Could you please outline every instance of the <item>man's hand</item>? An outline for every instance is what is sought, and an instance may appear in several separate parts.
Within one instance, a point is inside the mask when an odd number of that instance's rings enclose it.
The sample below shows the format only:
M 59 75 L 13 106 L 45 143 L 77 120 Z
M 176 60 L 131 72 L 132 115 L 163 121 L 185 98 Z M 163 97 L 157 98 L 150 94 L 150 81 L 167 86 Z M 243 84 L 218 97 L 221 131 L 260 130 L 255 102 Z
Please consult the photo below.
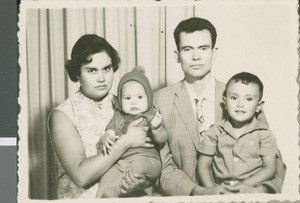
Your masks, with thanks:
M 118 137 L 113 130 L 107 130 L 105 134 L 100 138 L 100 143 L 98 144 L 101 144 L 103 148 L 104 153 L 105 155 L 110 153 L 111 149 L 114 144 L 115 141 L 119 139 L 119 135 Z

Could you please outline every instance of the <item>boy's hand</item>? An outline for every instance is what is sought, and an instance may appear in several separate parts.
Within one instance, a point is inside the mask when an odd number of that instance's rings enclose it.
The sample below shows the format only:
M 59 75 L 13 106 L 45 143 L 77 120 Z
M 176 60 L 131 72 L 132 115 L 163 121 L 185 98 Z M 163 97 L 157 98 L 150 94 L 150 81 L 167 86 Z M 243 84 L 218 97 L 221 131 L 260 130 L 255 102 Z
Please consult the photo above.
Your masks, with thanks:
M 225 186 L 226 190 L 227 190 L 233 193 L 261 193 L 266 192 L 260 189 L 262 188 L 247 185 L 241 182 L 236 185 L 232 186 L 228 185 Z
M 208 195 L 221 194 L 221 195 L 224 194 L 231 194 L 231 192 L 227 190 L 222 187 L 218 186 L 215 187 L 207 188 L 204 189 L 203 193 L 204 195 Z
M 152 128 L 155 129 L 157 129 L 162 123 L 162 117 L 160 113 L 158 112 L 156 112 L 155 116 L 153 118 L 150 123 Z

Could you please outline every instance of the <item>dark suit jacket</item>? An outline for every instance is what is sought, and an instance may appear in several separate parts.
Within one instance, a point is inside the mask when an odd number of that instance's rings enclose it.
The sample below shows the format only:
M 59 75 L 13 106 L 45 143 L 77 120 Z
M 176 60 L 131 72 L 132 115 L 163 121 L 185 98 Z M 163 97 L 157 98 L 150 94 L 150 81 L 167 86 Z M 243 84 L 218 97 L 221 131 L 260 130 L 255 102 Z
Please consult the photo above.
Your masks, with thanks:
M 193 189 L 198 185 L 199 179 L 196 169 L 199 153 L 198 151 L 200 143 L 196 126 L 196 122 L 188 93 L 185 85 L 182 81 L 173 85 L 160 89 L 154 93 L 154 103 L 156 107 L 162 115 L 163 119 L 163 123 L 168 133 L 168 142 L 160 151 L 161 158 L 163 166 L 159 184 L 161 191 L 167 195 L 190 195 Z M 277 167 L 277 176 L 273 181 L 269 181 L 265 184 L 271 191 L 269 192 L 280 192 L 285 174 L 285 166 L 283 163 L 279 152 L 279 157 Z M 225 84 L 216 80 L 215 113 L 215 118 L 217 122 L 223 119 L 225 115 L 222 106 L 222 98 L 225 88 Z M 266 120 L 263 113 L 262 115 L 262 120 Z

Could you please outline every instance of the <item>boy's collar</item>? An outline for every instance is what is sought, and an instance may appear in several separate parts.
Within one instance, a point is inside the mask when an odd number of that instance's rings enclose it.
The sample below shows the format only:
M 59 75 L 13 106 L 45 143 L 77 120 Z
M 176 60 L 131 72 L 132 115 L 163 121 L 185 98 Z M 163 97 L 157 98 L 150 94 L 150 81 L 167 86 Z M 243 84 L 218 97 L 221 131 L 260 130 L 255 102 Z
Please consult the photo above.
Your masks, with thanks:
M 248 125 L 243 133 L 239 138 L 245 135 L 246 134 L 250 133 L 257 130 L 267 130 L 269 129 L 268 125 L 267 125 L 263 122 L 258 121 L 255 115 L 254 117 L 249 125 Z M 215 124 L 221 127 L 227 132 L 231 135 L 233 134 L 233 128 L 232 124 L 228 121 L 228 118 L 227 118 L 222 121 Z

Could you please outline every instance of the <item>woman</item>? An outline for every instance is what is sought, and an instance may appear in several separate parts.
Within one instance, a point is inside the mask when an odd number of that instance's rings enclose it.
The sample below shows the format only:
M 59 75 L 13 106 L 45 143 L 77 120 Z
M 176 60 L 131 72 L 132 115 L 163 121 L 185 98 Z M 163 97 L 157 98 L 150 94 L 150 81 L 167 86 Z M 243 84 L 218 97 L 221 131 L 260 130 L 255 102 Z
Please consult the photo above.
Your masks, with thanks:
M 66 68 L 72 81 L 80 83 L 80 89 L 63 103 L 54 109 L 49 116 L 49 126 L 52 144 L 58 159 L 58 198 L 94 198 L 97 191 L 99 179 L 122 155 L 129 147 L 145 147 L 149 148 L 153 147 L 146 135 L 147 128 L 136 126 L 142 120 L 138 120 L 129 126 L 127 134 L 121 136 L 119 140 L 114 143 L 111 153 L 104 156 L 97 153 L 96 145 L 100 137 L 105 131 L 106 126 L 114 114 L 114 109 L 115 97 L 109 92 L 112 86 L 114 72 L 118 70 L 120 61 L 117 51 L 104 39 L 96 35 L 83 35 L 75 44 L 72 50 L 71 59 L 66 64 Z M 130 187 L 124 190 L 127 184 L 122 183 L 122 191 L 125 193 L 130 191 Z M 135 186 L 138 184 L 143 185 L 145 180 L 140 179 L 140 182 L 134 184 Z

